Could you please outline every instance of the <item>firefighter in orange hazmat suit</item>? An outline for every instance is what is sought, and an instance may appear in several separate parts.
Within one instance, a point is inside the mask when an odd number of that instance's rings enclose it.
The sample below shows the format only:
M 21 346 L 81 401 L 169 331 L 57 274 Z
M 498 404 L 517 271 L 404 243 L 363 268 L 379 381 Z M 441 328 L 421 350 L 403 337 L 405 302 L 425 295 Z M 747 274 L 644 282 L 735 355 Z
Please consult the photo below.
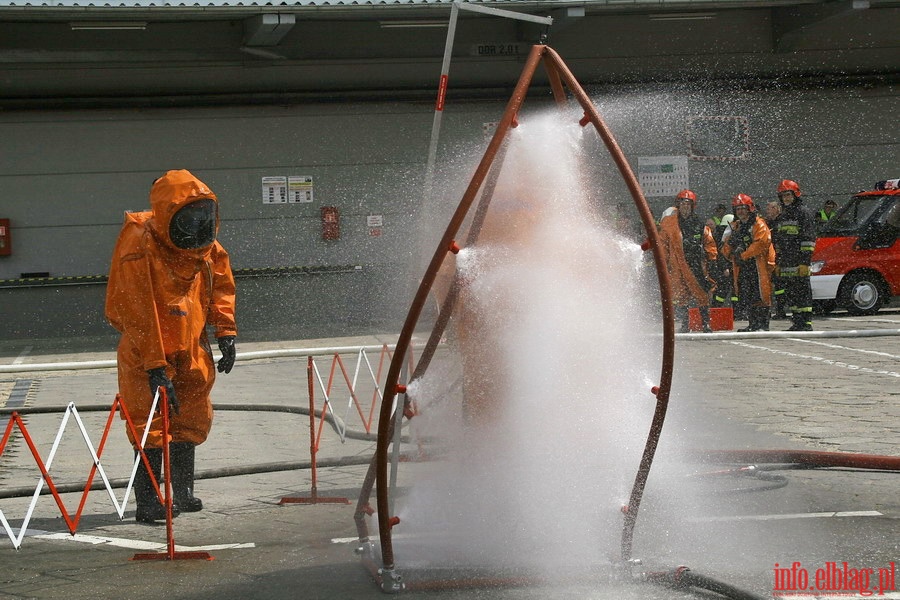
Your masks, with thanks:
M 737 331 L 768 331 L 770 320 L 770 309 L 772 292 L 771 279 L 774 263 L 770 231 L 764 220 L 757 215 L 756 208 L 751 197 L 745 194 L 738 194 L 732 200 L 735 217 L 734 223 L 740 223 L 723 246 L 723 254 L 732 261 L 735 294 L 747 309 L 749 325 Z
M 235 360 L 235 284 L 227 252 L 216 239 L 219 224 L 217 196 L 188 170 L 173 170 L 156 180 L 150 190 L 151 211 L 128 213 L 114 250 L 109 275 L 105 310 L 107 319 L 122 334 L 117 353 L 119 389 L 123 401 L 138 431 L 143 432 L 157 388 L 164 387 L 170 402 L 170 467 L 176 513 L 201 511 L 203 502 L 193 496 L 195 446 L 205 441 L 212 423 L 212 407 L 209 395 L 215 379 L 215 368 L 206 330 L 208 324 L 214 331 L 222 356 L 218 363 L 218 372 L 230 372 Z M 165 518 L 165 510 L 158 499 L 142 460 L 135 478 L 136 521 L 149 522 Z M 158 413 L 152 420 L 145 451 L 158 482 L 162 459 L 162 418 Z M 128 432 L 129 440 L 136 449 L 140 443 Z
M 711 332 L 709 306 L 711 292 L 715 290 L 716 283 L 709 271 L 709 266 L 715 263 L 718 257 L 717 245 L 708 226 L 695 215 L 697 199 L 696 193 L 686 189 L 676 195 L 677 204 L 674 213 L 663 218 L 660 223 L 660 243 L 665 259 L 672 286 L 676 317 L 682 320 L 681 333 L 689 333 L 689 307 L 693 305 L 698 307 L 704 332 Z

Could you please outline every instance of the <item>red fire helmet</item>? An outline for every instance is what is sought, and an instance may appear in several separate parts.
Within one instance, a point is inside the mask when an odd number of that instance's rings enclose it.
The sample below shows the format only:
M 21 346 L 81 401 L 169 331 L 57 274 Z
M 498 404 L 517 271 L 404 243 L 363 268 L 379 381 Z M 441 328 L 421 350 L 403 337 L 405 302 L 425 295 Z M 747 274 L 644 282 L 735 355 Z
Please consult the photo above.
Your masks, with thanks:
M 780 182 L 777 188 L 777 191 L 779 194 L 783 192 L 790 191 L 792 192 L 795 198 L 799 198 L 802 194 L 799 186 L 796 181 L 785 179 Z
M 755 206 L 752 198 L 748 195 L 741 193 L 735 196 L 732 200 L 732 207 L 746 206 L 750 212 L 755 212 Z

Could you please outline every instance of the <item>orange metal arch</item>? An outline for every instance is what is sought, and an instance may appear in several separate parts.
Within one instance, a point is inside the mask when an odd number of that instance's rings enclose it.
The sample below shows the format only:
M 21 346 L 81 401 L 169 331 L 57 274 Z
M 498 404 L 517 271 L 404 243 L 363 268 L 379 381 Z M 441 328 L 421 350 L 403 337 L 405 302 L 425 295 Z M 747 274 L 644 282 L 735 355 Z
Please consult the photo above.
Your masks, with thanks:
M 588 96 L 557 53 L 546 45 L 534 45 L 529 53 L 522 72 L 495 132 L 438 245 L 418 288 L 397 341 L 395 352 L 388 370 L 379 417 L 377 446 L 370 471 L 365 481 L 355 516 L 361 542 L 368 542 L 368 531 L 363 517 L 369 510 L 367 497 L 375 480 L 381 556 L 384 570 L 394 570 L 394 559 L 391 535 L 392 517 L 389 513 L 388 447 L 393 439 L 394 416 L 404 410 L 392 411 L 395 398 L 406 391 L 398 382 L 413 334 L 439 270 L 448 253 L 456 249 L 454 239 L 499 154 L 502 163 L 502 148 L 509 130 L 513 126 L 537 67 L 542 61 L 547 71 L 554 98 L 560 105 L 566 102 L 565 87 L 584 109 L 582 124 L 592 123 L 611 155 L 630 192 L 647 235 L 647 248 L 653 252 L 660 289 L 663 325 L 662 368 L 659 385 L 652 390 L 657 399 L 656 409 L 628 505 L 625 509 L 625 521 L 622 538 L 622 558 L 627 561 L 631 558 L 632 538 L 641 499 L 665 417 L 672 380 L 674 349 L 674 314 L 671 302 L 671 288 L 658 241 L 655 222 L 635 176 L 617 143 Z M 427 367 L 447 320 L 438 320 L 412 379 L 417 378 Z M 479 210 L 485 209 L 490 199 L 486 190 Z M 452 304 L 454 297 L 452 290 L 446 301 Z M 477 226 L 471 229 L 477 236 Z

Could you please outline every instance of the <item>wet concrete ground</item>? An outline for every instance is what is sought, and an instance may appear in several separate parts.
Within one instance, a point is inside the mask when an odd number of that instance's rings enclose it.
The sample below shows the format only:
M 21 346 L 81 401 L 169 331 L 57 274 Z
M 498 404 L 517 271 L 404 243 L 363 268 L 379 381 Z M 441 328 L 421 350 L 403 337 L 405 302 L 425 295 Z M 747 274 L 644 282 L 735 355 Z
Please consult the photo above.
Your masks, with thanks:
M 811 573 L 833 561 L 859 568 L 884 568 L 900 557 L 900 486 L 896 474 L 849 469 L 775 471 L 785 485 L 752 478 L 700 478 L 682 452 L 689 448 L 789 448 L 900 455 L 900 336 L 825 338 L 717 335 L 680 337 L 676 350 L 678 363 L 670 412 L 635 532 L 634 556 L 643 559 L 646 571 L 684 566 L 768 598 L 773 594 L 775 565 L 799 563 Z M 179 549 L 208 551 L 215 560 L 134 561 L 134 554 L 165 550 L 166 528 L 135 524 L 132 503 L 120 521 L 105 491 L 91 491 L 75 536 L 71 536 L 51 496 L 40 496 L 18 551 L 0 530 L 0 598 L 160 598 L 374 598 L 383 596 L 353 550 L 357 547 L 353 510 L 367 466 L 374 444 L 365 436 L 362 421 L 341 404 L 340 413 L 359 435 L 343 441 L 328 424 L 323 429 L 319 460 L 346 460 L 346 465 L 318 469 L 318 495 L 348 499 L 349 504 L 279 505 L 281 497 L 310 496 L 310 469 L 293 469 L 222 477 L 229 468 L 309 461 L 309 422 L 306 416 L 290 413 L 219 410 L 210 440 L 198 449 L 198 493 L 206 509 L 175 519 L 174 533 Z M 96 370 L 0 373 L 0 406 L 59 407 L 57 414 L 27 416 L 26 423 L 42 456 L 47 459 L 66 405 L 108 405 L 116 387 L 114 368 Z M 633 583 L 607 560 L 583 567 L 572 557 L 577 576 L 516 588 L 496 587 L 404 592 L 405 597 L 496 600 L 508 598 L 669 599 L 704 597 L 644 583 Z M 282 405 L 296 408 L 306 403 L 306 358 L 292 356 L 239 362 L 234 372 L 218 381 L 213 400 L 220 406 Z M 0 510 L 16 533 L 32 501 L 31 496 L 3 497 L 2 492 L 35 485 L 39 475 L 25 444 L 16 436 L 0 459 Z M 0 365 L 111 359 L 115 354 L 103 350 L 55 352 L 52 341 L 33 341 L 27 344 L 0 343 Z M 81 483 L 92 462 L 75 428 L 68 427 L 51 471 L 57 483 Z M 817 330 L 900 329 L 900 315 L 896 310 L 853 319 L 839 313 L 816 322 Z M 130 452 L 116 420 L 101 461 L 112 479 L 128 476 Z M 239 345 L 239 353 L 275 348 L 368 345 L 394 341 L 385 337 Z M 406 560 L 409 581 L 433 582 L 436 570 L 417 572 L 409 550 L 396 561 L 401 574 Z M 96 447 L 107 416 L 102 411 L 80 414 Z M 77 509 L 81 493 L 65 493 L 62 498 L 69 513 Z M 400 466 L 399 494 L 409 485 Z M 900 597 L 896 590 L 882 597 Z

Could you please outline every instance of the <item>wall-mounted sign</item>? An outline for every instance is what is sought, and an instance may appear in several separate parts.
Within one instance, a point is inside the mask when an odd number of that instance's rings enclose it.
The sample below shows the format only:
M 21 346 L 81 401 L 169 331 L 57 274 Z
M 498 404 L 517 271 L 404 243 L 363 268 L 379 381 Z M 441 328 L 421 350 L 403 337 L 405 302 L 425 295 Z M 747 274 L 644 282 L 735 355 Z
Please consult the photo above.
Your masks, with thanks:
M 268 176 L 262 178 L 262 200 L 264 204 L 278 204 L 287 203 L 287 177 L 279 176 Z
M 470 55 L 475 56 L 516 56 L 522 53 L 525 45 L 514 42 L 488 42 L 490 43 L 477 44 L 470 46 Z
M 290 176 L 288 179 L 288 203 L 309 203 L 313 202 L 313 178 L 310 176 Z
M 679 191 L 689 187 L 688 156 L 656 156 L 654 157 L 638 157 L 639 183 L 646 197 L 668 197 L 676 195 Z

